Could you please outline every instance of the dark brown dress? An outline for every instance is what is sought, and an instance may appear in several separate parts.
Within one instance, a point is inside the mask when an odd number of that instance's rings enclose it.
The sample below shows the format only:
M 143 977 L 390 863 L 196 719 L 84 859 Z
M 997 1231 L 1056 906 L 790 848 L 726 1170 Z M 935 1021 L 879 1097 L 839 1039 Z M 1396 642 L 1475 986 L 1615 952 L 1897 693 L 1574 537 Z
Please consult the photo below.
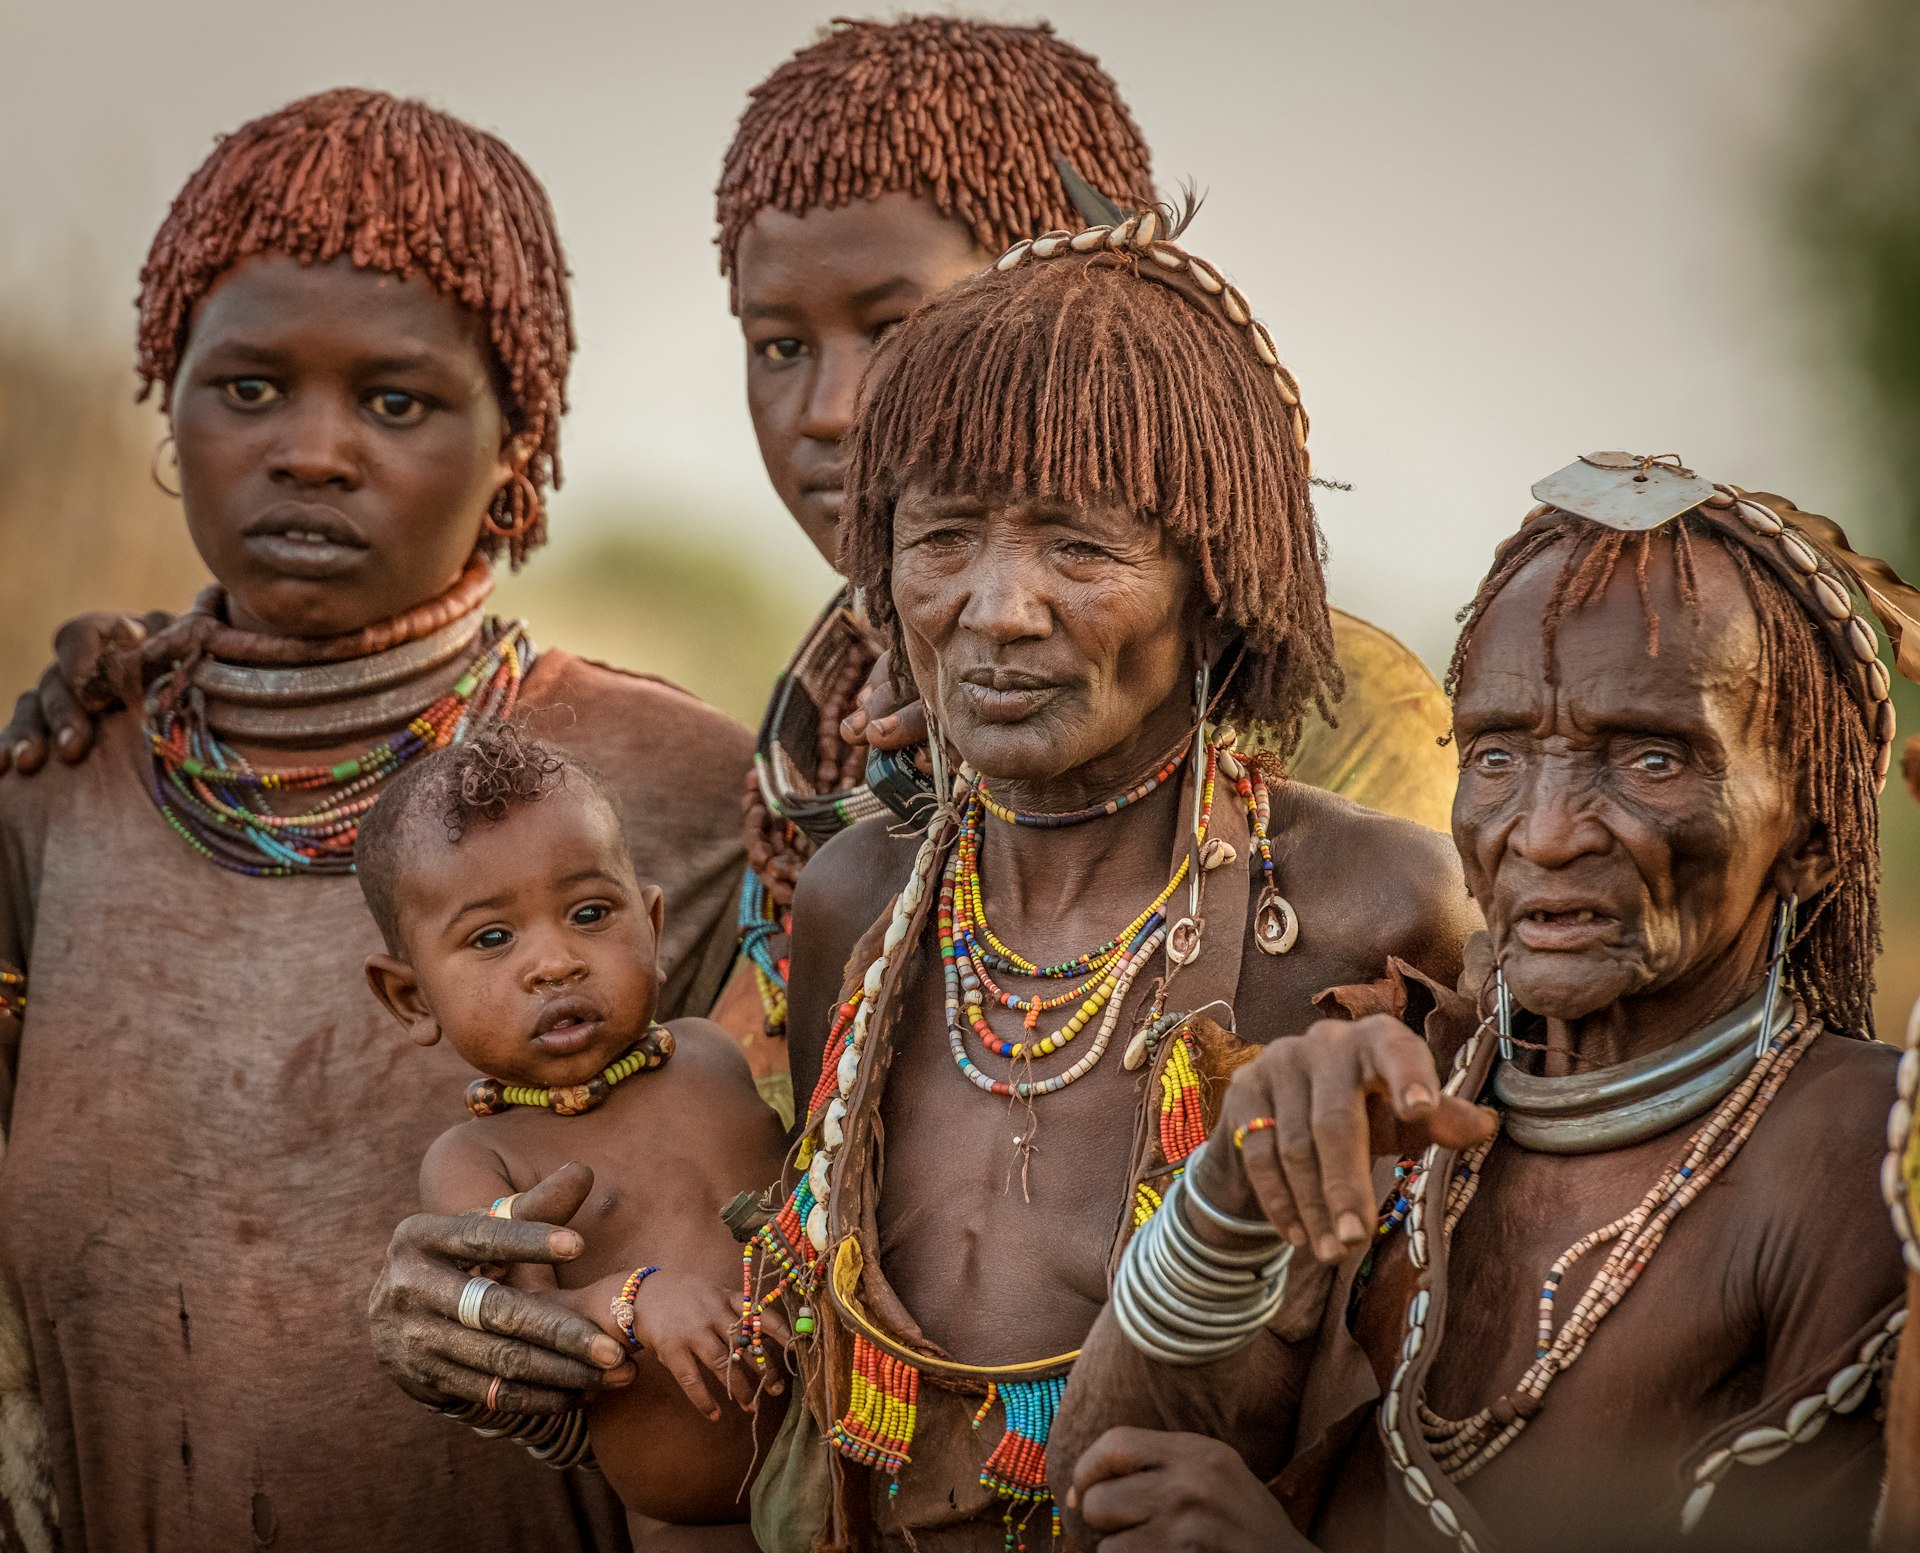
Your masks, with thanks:
M 24 1305 L 67 1549 L 274 1550 L 278 1553 L 537 1553 L 626 1546 L 618 1509 L 599 1480 L 549 1471 L 515 1447 L 484 1441 L 406 1398 L 379 1369 L 370 1348 L 366 1302 L 394 1225 L 415 1208 L 417 1168 L 430 1143 L 461 1116 L 467 1068 L 449 1047 L 413 1047 L 366 990 L 360 966 L 381 944 L 353 878 L 254 879 L 221 870 L 192 853 L 148 800 L 140 720 L 122 712 L 106 720 L 93 758 L 31 778 L 0 777 L 0 959 L 28 970 L 30 1007 L 0 1068 L 9 1139 L 0 1173 L 0 1247 Z M 737 801 L 751 749 L 746 730 L 674 687 L 548 650 L 529 676 L 520 707 L 535 729 L 600 771 L 621 797 L 638 872 L 666 894 L 663 1019 L 709 1007 L 734 956 L 733 910 L 742 866 Z

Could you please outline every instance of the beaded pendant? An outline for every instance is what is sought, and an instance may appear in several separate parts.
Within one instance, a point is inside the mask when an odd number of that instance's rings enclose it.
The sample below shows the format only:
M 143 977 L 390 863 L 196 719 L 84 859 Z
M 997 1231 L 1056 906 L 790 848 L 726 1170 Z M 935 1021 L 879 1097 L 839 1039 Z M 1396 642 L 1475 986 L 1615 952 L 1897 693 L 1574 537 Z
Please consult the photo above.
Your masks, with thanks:
M 557 1116 L 581 1115 L 602 1105 L 617 1084 L 637 1073 L 662 1066 L 674 1053 L 675 1039 L 671 1031 L 655 1023 L 641 1039 L 620 1058 L 583 1084 L 550 1088 L 504 1084 L 490 1077 L 475 1078 L 467 1087 L 465 1099 L 468 1110 L 477 1117 L 491 1116 L 516 1107 L 550 1108 Z

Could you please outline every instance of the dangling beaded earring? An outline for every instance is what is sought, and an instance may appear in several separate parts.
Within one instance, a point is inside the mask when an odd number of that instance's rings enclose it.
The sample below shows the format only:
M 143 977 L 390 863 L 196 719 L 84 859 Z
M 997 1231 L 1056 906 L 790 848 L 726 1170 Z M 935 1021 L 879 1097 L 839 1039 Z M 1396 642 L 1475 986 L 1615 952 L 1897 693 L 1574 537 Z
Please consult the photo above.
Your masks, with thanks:
M 1792 940 L 1797 913 L 1798 900 L 1797 893 L 1790 893 L 1777 903 L 1771 939 L 1770 956 L 1762 1018 L 1756 1040 L 1756 1058 L 1764 1056 L 1770 1041 L 1775 1012 L 1783 982 L 1788 947 Z
M 1494 991 L 1496 1027 L 1499 1057 L 1504 1061 L 1512 1062 L 1514 1051 L 1512 1033 L 1512 998 L 1501 967 L 1496 966 Z

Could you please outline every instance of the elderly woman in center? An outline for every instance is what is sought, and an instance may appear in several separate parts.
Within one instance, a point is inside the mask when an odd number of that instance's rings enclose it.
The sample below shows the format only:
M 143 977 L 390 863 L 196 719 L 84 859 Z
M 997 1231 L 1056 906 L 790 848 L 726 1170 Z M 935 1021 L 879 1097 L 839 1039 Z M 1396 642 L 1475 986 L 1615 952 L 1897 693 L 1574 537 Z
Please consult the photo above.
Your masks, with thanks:
M 842 555 L 931 715 L 945 796 L 923 837 L 868 820 L 828 844 L 803 874 L 796 903 L 791 1011 L 797 1093 L 811 1098 L 794 1175 L 755 1240 L 743 1351 L 752 1360 L 757 1311 L 786 1302 L 805 1388 L 755 1487 L 755 1533 L 767 1550 L 826 1546 L 990 1550 L 1052 1534 L 1044 1455 L 1051 1416 L 1080 1346 L 1104 1304 L 1119 1236 L 1152 1209 L 1212 1120 L 1231 1070 L 1270 1038 L 1306 1028 L 1322 988 L 1381 977 L 1395 958 L 1450 983 L 1474 918 L 1450 850 L 1434 832 L 1288 781 L 1278 761 L 1239 753 L 1233 726 L 1258 717 L 1288 742 L 1336 684 L 1299 389 L 1237 289 L 1174 242 L 1157 213 L 1015 247 L 995 270 L 940 297 L 900 328 L 854 431 Z M 509 1254 L 536 1226 L 499 1221 L 475 1229 L 489 1255 Z M 496 1297 L 503 1326 L 539 1330 L 516 1290 Z M 1358 1245 L 1368 1228 L 1349 1214 L 1329 1231 Z
M 1089 1547 L 1211 1550 L 1784 1549 L 1865 1547 L 1885 1459 L 1876 1400 L 1906 1314 L 1902 1259 L 1881 1193 L 1896 1052 L 1867 1038 L 1878 925 L 1876 793 L 1892 754 L 1890 682 L 1850 583 L 1864 578 L 1877 605 L 1899 581 L 1851 549 L 1831 522 L 1654 460 L 1595 453 L 1535 486 L 1543 504 L 1504 547 L 1468 614 L 1453 671 L 1461 776 L 1453 834 L 1490 935 L 1469 948 L 1468 998 L 1407 970 L 1336 999 L 1349 1015 L 1270 1048 L 1236 1076 L 1220 1122 L 1162 1213 L 1132 1242 L 1062 1413 L 1052 1468 Z M 1328 1241 L 1328 1225 L 1355 1213 L 1373 1220 L 1363 1255 Z

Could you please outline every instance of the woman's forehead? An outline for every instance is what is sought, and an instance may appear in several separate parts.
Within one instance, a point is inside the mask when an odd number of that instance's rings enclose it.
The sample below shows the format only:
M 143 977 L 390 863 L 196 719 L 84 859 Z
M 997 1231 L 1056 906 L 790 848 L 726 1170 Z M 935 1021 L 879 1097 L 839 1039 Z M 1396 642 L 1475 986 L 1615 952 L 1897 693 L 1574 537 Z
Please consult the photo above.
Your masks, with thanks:
M 487 352 L 478 318 L 420 276 L 404 278 L 388 271 L 357 267 L 345 258 L 309 265 L 287 254 L 269 252 L 248 256 L 226 271 L 193 310 L 189 342 L 203 346 L 211 336 L 271 346 L 320 332 L 392 354 L 477 352 L 485 361 Z
M 1456 703 L 1468 711 L 1487 701 L 1502 702 L 1552 684 L 1568 702 L 1626 710 L 1636 705 L 1705 708 L 1714 700 L 1751 704 L 1756 673 L 1762 672 L 1758 615 L 1737 567 L 1716 544 L 1693 544 L 1691 586 L 1685 586 L 1673 545 L 1662 538 L 1646 550 L 1644 570 L 1637 550 L 1623 554 L 1599 597 L 1581 601 L 1566 595 L 1562 580 L 1572 550 L 1558 546 L 1531 561 L 1497 594 L 1476 626 L 1462 667 Z M 1547 656 L 1550 637 L 1554 661 L 1550 675 Z

